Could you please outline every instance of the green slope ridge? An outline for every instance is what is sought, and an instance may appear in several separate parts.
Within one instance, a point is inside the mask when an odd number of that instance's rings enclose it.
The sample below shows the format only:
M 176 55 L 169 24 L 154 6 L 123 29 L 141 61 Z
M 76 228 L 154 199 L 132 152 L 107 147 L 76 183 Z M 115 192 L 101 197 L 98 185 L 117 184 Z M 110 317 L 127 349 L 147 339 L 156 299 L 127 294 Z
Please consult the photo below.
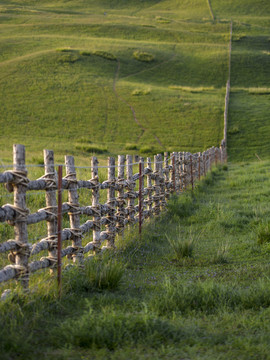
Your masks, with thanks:
M 1 2 L 1 54 L 0 71 L 1 107 L 3 111 L 0 118 L 0 124 L 3 130 L 0 140 L 2 146 L 1 159 L 6 162 L 10 158 L 9 151 L 13 142 L 23 142 L 34 156 L 41 150 L 41 146 L 51 147 L 62 154 L 66 151 L 65 141 L 69 143 L 69 151 L 84 160 L 87 154 L 75 148 L 82 138 L 101 145 L 107 144 L 110 153 L 123 153 L 127 144 L 137 143 L 139 149 L 145 145 L 154 147 L 153 151 L 176 150 L 203 150 L 212 145 L 218 145 L 222 137 L 224 95 L 228 64 L 228 24 L 212 23 L 207 1 L 182 2 L 178 1 L 122 2 L 49 2 L 15 2 Z M 137 51 L 150 54 L 154 59 L 150 62 L 137 61 L 133 53 Z M 117 61 L 93 55 L 98 51 L 112 54 Z M 189 14 L 189 20 L 182 14 Z M 193 19 L 196 9 L 197 17 Z

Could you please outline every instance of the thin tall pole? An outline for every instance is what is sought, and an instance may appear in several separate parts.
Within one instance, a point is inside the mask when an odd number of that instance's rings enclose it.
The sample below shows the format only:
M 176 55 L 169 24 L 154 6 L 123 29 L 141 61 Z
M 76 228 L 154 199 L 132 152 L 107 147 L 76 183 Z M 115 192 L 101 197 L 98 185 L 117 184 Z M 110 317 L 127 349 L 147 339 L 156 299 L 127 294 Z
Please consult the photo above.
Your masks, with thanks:
M 62 234 L 62 165 L 59 165 L 58 168 L 58 218 L 57 216 L 58 220 L 57 232 L 58 236 L 57 257 L 58 262 L 57 263 L 58 285 L 58 293 L 59 297 L 61 297 L 62 291 L 62 278 L 61 269 L 62 265 L 61 260 L 62 238 L 61 236 Z

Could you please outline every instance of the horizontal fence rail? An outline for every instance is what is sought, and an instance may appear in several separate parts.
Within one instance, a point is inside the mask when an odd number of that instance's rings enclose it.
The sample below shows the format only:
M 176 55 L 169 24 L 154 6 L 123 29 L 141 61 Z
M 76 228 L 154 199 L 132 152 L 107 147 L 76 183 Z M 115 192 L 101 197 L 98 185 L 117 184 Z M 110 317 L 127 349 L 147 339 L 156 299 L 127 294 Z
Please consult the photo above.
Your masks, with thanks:
M 30 274 L 44 268 L 49 268 L 51 272 L 58 267 L 61 258 L 68 257 L 71 262 L 81 264 L 87 256 L 115 247 L 115 239 L 117 234 L 123 234 L 125 227 L 139 222 L 140 233 L 143 222 L 150 217 L 159 215 L 166 206 L 168 200 L 172 194 L 182 192 L 189 187 L 194 188 L 195 181 L 200 180 L 216 163 L 226 161 L 226 147 L 223 139 L 220 148 L 213 147 L 202 153 L 175 152 L 168 154 L 154 156 L 154 160 L 140 158 L 138 163 L 134 163 L 131 155 L 119 155 L 117 161 L 112 157 L 108 157 L 107 180 L 101 182 L 99 175 L 99 165 L 97 157 L 92 157 L 91 166 L 85 168 L 89 173 L 89 180 L 78 180 L 73 156 L 65 156 L 65 176 L 59 178 L 59 168 L 57 174 L 53 151 L 44 150 L 44 175 L 36 180 L 29 181 L 25 157 L 25 147 L 21 145 L 13 145 L 13 169 L 0 173 L 0 183 L 5 184 L 7 191 L 13 194 L 13 204 L 6 204 L 0 207 L 0 222 L 5 223 L 14 228 L 14 239 L 0 240 L 0 253 L 8 253 L 9 264 L 0 270 L 0 283 L 13 279 L 19 280 L 24 288 L 28 288 Z M 45 195 L 46 206 L 31 213 L 27 207 L 27 192 L 38 190 Z M 28 225 L 35 224 L 46 220 L 47 228 L 47 234 L 41 239 L 33 244 L 28 241 Z M 87 189 L 89 193 L 89 205 L 84 206 L 79 203 L 78 189 Z M 61 218 L 64 214 L 68 214 L 69 224 L 68 228 L 61 229 Z M 92 240 L 83 246 L 82 237 L 86 234 L 91 234 Z M 106 203 L 100 203 L 100 195 L 102 191 L 107 191 L 107 199 Z M 62 203 L 60 193 L 66 189 L 68 196 L 68 201 Z M 38 260 L 33 260 L 32 257 L 44 251 L 48 252 Z M 134 174 L 134 167 L 139 163 L 139 172 Z M 71 246 L 63 246 L 67 240 L 71 240 Z M 83 215 L 90 218 L 85 221 L 80 219 Z M 59 246 L 59 237 L 62 243 Z

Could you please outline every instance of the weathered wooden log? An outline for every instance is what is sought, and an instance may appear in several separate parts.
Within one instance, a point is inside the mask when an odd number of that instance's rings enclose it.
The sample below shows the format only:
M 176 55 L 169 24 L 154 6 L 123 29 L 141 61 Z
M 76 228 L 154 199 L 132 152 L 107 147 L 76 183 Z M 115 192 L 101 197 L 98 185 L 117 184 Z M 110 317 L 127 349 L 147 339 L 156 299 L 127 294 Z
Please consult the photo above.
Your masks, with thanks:
M 134 206 L 136 195 L 134 191 L 136 184 L 133 179 L 133 169 L 132 158 L 131 154 L 126 156 L 127 170 L 127 184 L 128 182 L 127 191 L 128 198 L 127 211 L 127 215 L 128 223 L 131 224 L 134 222 L 134 218 L 135 212 Z
M 162 154 L 160 154 L 158 155 L 159 161 L 159 172 L 160 180 L 159 178 L 160 184 L 160 203 L 161 209 L 164 209 L 166 206 L 166 197 L 165 178 L 163 168 L 163 159 Z
M 53 215 L 47 221 L 47 233 L 49 238 L 56 239 L 57 235 L 57 210 L 56 191 L 46 190 L 46 210 Z M 52 188 L 56 183 L 56 175 L 54 165 L 54 155 L 53 151 L 49 150 L 44 150 L 44 159 L 45 175 L 44 175 L 48 182 L 51 182 Z M 57 249 L 54 242 L 50 242 L 48 247 L 49 253 L 49 257 L 53 258 L 57 258 Z M 56 261 L 55 263 L 54 265 L 56 265 Z
M 170 196 L 170 171 L 168 159 L 168 152 L 165 152 L 164 155 L 164 171 L 163 171 L 165 179 L 165 198 L 166 202 L 167 202 Z
M 140 175 L 139 182 L 139 194 L 138 211 L 139 233 L 140 234 L 141 234 L 143 221 L 144 201 L 144 194 L 143 196 L 144 190 L 144 158 L 142 157 L 140 157 L 139 162 L 139 171 Z M 137 213 L 137 209 L 136 207 L 136 211 Z
M 122 234 L 124 230 L 125 224 L 125 205 L 126 203 L 125 198 L 126 198 L 124 192 L 125 184 L 126 182 L 124 178 L 125 174 L 125 156 L 123 155 L 119 155 L 118 158 L 118 176 L 117 180 L 118 190 L 118 196 L 116 200 L 117 206 L 117 214 L 116 212 L 117 221 L 116 225 L 117 233 Z
M 106 231 L 108 235 L 107 242 L 106 246 L 109 248 L 113 248 L 115 247 L 114 243 L 116 230 L 116 218 L 114 215 L 116 211 L 115 186 L 114 188 L 115 182 L 115 158 L 113 157 L 109 157 L 108 160 L 108 180 L 112 186 L 111 185 L 107 191 L 107 204 L 109 208 L 108 214 L 107 216 Z
M 9 240 L 3 243 L 0 243 L 0 253 L 3 253 L 9 251 L 15 250 L 19 250 L 20 247 L 18 246 L 16 241 L 12 239 Z
M 101 246 L 100 232 L 101 230 L 101 206 L 99 202 L 100 193 L 98 169 L 98 165 L 99 163 L 97 158 L 96 157 L 92 157 L 92 178 L 95 179 L 96 183 L 96 187 L 92 189 L 92 209 L 94 210 L 93 219 L 94 226 L 93 233 L 93 241 L 94 251 L 95 253 L 99 251 Z
M 159 157 L 160 156 L 156 155 L 154 157 L 154 172 L 155 176 L 154 185 L 154 195 L 152 196 L 154 204 L 153 208 L 153 212 L 155 215 L 159 215 L 160 213 L 160 174 Z
M 72 242 L 72 246 L 77 249 L 76 253 L 72 255 L 73 262 L 77 262 L 81 263 L 83 258 L 82 235 L 80 229 L 80 219 L 79 202 L 78 200 L 79 198 L 77 190 L 77 186 L 76 171 L 74 161 L 74 156 L 65 156 L 66 172 L 66 177 L 70 182 L 68 192 L 68 200 L 70 205 L 73 209 L 69 212 L 70 225 L 72 230 L 76 232 L 76 234 L 73 238 Z
M 147 213 L 146 217 L 150 217 L 152 214 L 152 203 L 153 205 L 152 194 L 153 190 L 152 185 L 152 180 L 151 176 L 152 172 L 151 158 L 149 156 L 147 159 L 147 167 L 149 170 L 149 172 L 147 174 L 147 189 L 146 187 L 147 195 L 147 199 L 144 200 L 144 201 L 147 206 Z
M 29 285 L 28 258 L 30 254 L 28 246 L 28 235 L 27 228 L 26 217 L 22 216 L 19 220 L 15 221 L 14 227 L 15 241 L 23 245 L 22 248 L 15 253 L 15 264 L 16 266 L 26 269 L 22 272 L 22 276 L 20 277 L 20 281 L 24 289 L 28 289 Z M 27 171 L 25 165 L 25 146 L 16 143 L 13 147 L 13 153 L 14 171 L 20 171 L 27 179 Z M 14 205 L 17 209 L 21 209 L 23 211 L 27 211 L 26 202 L 26 183 L 24 182 L 13 183 L 14 197 Z
M 22 279 L 26 280 L 24 276 L 27 274 L 29 274 L 28 269 L 23 265 L 13 264 L 15 265 L 8 265 L 4 267 L 4 268 L 0 270 L 0 283 L 5 282 L 12 279 L 21 277 L 20 278 L 20 281 L 22 281 Z

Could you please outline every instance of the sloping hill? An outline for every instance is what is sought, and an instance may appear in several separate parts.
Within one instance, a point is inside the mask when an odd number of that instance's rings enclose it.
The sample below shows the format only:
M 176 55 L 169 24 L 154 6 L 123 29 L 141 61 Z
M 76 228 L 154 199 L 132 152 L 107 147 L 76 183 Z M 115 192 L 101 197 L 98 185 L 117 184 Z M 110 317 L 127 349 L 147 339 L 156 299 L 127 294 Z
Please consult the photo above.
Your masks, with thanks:
M 202 150 L 212 145 L 218 145 L 222 137 L 224 96 L 228 65 L 228 23 L 212 23 L 207 1 L 198 0 L 191 2 L 173 1 L 102 1 L 58 2 L 44 1 L 26 2 L 14 1 L 1 3 L 1 49 L 0 62 L 1 114 L 0 123 L 2 130 L 0 142 L 2 149 L 9 148 L 13 142 L 23 142 L 31 152 L 40 151 L 42 147 L 51 147 L 61 153 L 66 151 L 68 142 L 70 151 L 78 155 L 85 155 L 78 148 L 78 144 L 90 142 L 108 146 L 111 153 L 126 152 L 125 148 L 135 143 L 139 152 L 142 147 L 148 146 L 149 151 L 178 150 Z M 8 154 L 2 150 L 1 157 L 5 160 Z M 144 53 L 151 58 L 144 59 Z

